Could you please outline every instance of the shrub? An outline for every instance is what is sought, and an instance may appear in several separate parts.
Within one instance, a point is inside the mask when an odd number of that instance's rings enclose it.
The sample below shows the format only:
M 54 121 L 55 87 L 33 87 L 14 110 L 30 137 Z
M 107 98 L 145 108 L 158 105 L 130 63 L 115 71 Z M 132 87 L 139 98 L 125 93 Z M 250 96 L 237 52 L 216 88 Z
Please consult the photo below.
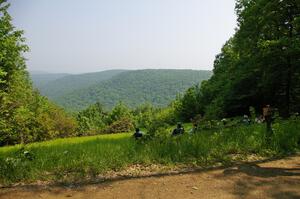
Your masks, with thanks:
M 273 135 L 272 143 L 272 147 L 279 152 L 290 152 L 294 151 L 298 146 L 299 148 L 300 140 L 300 134 L 299 129 L 300 127 L 299 120 L 295 120 L 291 119 L 292 120 L 277 122 L 272 125 Z
M 134 126 L 131 119 L 130 118 L 126 118 L 124 117 L 114 122 L 103 130 L 103 131 L 101 132 L 110 134 L 117 133 L 128 132 L 133 130 L 134 128 Z

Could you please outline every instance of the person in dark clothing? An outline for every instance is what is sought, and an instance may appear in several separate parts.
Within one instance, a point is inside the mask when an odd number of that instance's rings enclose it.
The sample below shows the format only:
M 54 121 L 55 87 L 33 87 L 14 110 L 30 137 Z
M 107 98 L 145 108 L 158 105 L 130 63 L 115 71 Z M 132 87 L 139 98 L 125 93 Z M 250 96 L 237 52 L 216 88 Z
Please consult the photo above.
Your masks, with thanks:
M 134 138 L 137 139 L 141 138 L 143 135 L 143 134 L 138 127 L 137 129 L 136 127 L 135 132 L 133 135 Z
M 182 125 L 180 124 L 182 123 L 178 123 L 176 128 L 173 130 L 172 135 L 172 136 L 176 136 L 179 135 L 184 134 L 184 129 Z

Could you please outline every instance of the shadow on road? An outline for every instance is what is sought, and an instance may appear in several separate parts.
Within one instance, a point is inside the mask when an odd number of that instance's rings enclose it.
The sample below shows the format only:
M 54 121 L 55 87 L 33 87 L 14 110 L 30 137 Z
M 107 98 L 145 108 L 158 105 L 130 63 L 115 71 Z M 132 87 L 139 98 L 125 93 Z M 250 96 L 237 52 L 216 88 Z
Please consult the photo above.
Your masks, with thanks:
M 235 168 L 229 168 L 224 170 L 224 175 L 232 175 L 238 173 L 244 173 L 248 175 L 249 176 L 253 176 L 265 178 L 271 177 L 284 176 L 300 176 L 300 168 L 283 168 L 265 167 L 261 167 L 256 164 L 243 164 L 241 165 L 240 165 Z
M 31 185 L 18 186 L 12 189 L 2 189 L 2 194 L 0 188 L 0 198 L 3 197 L 8 196 L 15 190 L 20 190 L 29 193 L 39 194 L 45 192 L 55 195 L 60 194 L 65 194 L 66 190 L 72 190 L 73 192 L 80 193 L 86 191 L 88 185 L 97 184 L 97 189 L 110 189 L 114 182 L 132 179 L 149 178 L 159 178 L 165 176 L 175 176 L 185 174 L 199 174 L 210 171 L 217 171 L 212 176 L 211 180 L 216 180 L 217 183 L 224 180 L 229 181 L 228 187 L 222 185 L 221 189 L 225 190 L 229 194 L 237 196 L 237 198 L 265 198 L 261 196 L 267 195 L 268 198 L 281 199 L 289 198 L 293 199 L 297 198 L 300 199 L 300 173 L 299 154 L 295 154 L 287 157 L 282 157 L 272 158 L 256 161 L 249 163 L 244 163 L 242 162 L 233 164 L 231 167 L 225 166 L 221 166 L 205 168 L 194 168 L 168 173 L 154 173 L 144 176 L 118 176 L 114 178 L 106 179 L 100 178 L 87 181 L 82 181 L 78 183 L 66 184 L 56 184 L 39 185 L 35 184 Z M 287 161 L 290 168 L 284 168 L 275 160 L 279 160 L 286 163 Z M 268 165 L 273 165 L 274 167 L 265 166 L 265 162 Z
M 223 178 L 230 178 L 234 181 L 234 185 L 233 194 L 238 196 L 238 198 L 253 198 L 255 196 L 262 198 L 258 196 L 263 193 L 267 195 L 269 198 L 280 199 L 300 199 L 300 192 L 299 194 L 300 186 L 300 169 L 299 164 L 295 165 L 294 164 L 294 168 L 282 168 L 272 167 L 260 166 L 254 163 L 245 163 L 232 168 L 228 168 L 223 171 Z M 235 177 L 240 176 L 239 179 Z M 259 191 L 257 194 L 257 189 Z

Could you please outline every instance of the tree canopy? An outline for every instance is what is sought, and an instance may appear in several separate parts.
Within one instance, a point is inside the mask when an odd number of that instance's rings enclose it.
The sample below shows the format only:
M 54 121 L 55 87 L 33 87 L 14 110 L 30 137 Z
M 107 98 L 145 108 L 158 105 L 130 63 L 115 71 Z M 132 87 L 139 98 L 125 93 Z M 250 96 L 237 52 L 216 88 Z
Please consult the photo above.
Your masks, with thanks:
M 7 11 L 9 4 L 4 0 L 0 0 L 0 146 L 6 144 L 24 143 L 58 137 L 68 136 L 74 133 L 76 125 L 75 121 L 68 117 L 63 110 L 47 100 L 47 98 L 40 96 L 38 92 L 33 90 L 26 68 L 25 61 L 23 53 L 29 50 L 28 46 L 24 43 L 23 31 L 17 30 L 11 23 L 11 17 Z
M 213 76 L 207 81 L 202 83 L 199 92 L 201 96 L 197 102 L 202 104 L 200 113 L 204 113 L 209 117 L 228 117 L 248 113 L 249 107 L 253 106 L 260 112 L 262 107 L 268 104 L 277 108 L 282 116 L 287 117 L 292 113 L 300 111 L 300 7 L 300 0 L 277 0 L 273 1 L 263 0 L 238 0 L 236 3 L 236 10 L 238 23 L 238 27 L 233 37 L 229 39 L 223 47 L 220 54 L 216 56 L 214 64 Z M 186 96 L 191 94 L 186 92 Z

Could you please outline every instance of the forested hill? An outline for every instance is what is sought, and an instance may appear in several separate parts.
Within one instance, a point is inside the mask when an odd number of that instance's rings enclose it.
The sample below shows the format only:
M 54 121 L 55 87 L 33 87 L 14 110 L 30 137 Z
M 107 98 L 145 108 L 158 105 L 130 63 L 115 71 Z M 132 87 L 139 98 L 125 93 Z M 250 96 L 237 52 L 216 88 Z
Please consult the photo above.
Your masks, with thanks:
M 89 73 L 75 75 L 67 74 L 53 74 L 49 73 L 39 74 L 31 73 L 31 76 L 34 86 L 40 90 L 41 94 L 45 95 L 52 99 L 56 99 L 57 98 L 65 95 L 75 90 L 87 88 L 98 83 L 102 81 L 107 80 L 120 73 L 126 70 L 108 70 L 108 71 Z
M 30 76 L 32 80 L 34 88 L 35 87 L 40 88 L 46 85 L 46 84 L 50 82 L 54 82 L 56 80 L 64 77 L 69 75 L 70 74 L 62 73 L 48 73 L 42 72 L 30 71 Z
M 67 76 L 49 83 L 45 86 L 39 88 L 42 94 L 47 96 L 58 104 L 70 110 L 79 110 L 98 101 L 108 108 L 110 108 L 120 101 L 125 103 L 132 107 L 148 102 L 149 102 L 157 106 L 164 106 L 170 103 L 175 98 L 177 94 L 184 92 L 188 88 L 195 84 L 199 84 L 202 80 L 206 80 L 212 75 L 211 71 L 183 70 L 153 70 L 119 71 L 113 71 L 117 74 L 111 75 L 111 71 L 107 71 L 95 73 L 72 76 Z M 90 78 L 94 75 L 95 78 Z

